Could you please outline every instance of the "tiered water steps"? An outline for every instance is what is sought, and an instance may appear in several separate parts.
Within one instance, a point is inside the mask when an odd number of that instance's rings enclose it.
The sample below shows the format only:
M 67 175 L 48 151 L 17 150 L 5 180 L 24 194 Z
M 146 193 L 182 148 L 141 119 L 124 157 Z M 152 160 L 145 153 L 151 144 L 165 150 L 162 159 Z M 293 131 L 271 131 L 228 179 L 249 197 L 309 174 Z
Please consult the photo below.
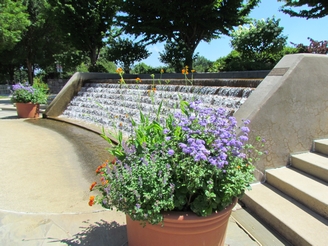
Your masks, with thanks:
M 71 101 L 61 117 L 85 121 L 88 123 L 92 123 L 104 126 L 105 128 L 118 127 L 128 134 L 131 128 L 129 117 L 132 117 L 137 123 L 139 119 L 140 110 L 151 118 L 155 118 L 158 107 L 162 102 L 162 107 L 161 114 L 159 118 L 163 120 L 169 112 L 173 113 L 179 106 L 180 100 L 190 101 L 199 100 L 209 107 L 216 108 L 225 108 L 228 114 L 232 114 L 244 103 L 254 88 L 248 87 L 207 86 L 164 85 L 154 85 L 136 84 L 126 84 L 122 85 L 118 84 L 98 83 L 86 83 L 78 93 Z

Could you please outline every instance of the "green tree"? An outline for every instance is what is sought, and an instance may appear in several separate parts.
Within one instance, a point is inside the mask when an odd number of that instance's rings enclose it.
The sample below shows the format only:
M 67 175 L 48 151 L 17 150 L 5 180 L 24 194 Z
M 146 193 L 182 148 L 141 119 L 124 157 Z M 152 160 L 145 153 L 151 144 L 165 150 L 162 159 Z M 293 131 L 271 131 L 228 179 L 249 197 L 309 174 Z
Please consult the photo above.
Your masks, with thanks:
M 22 3 L 22 1 L 0 0 L 0 52 L 4 50 L 9 50 L 13 48 L 16 43 L 20 41 L 23 33 L 30 24 L 28 19 L 28 15 L 26 12 L 26 7 Z
M 107 60 L 115 62 L 118 66 L 122 67 L 125 73 L 130 73 L 131 68 L 134 63 L 142 60 L 148 58 L 150 54 L 146 48 L 146 45 L 141 42 L 133 42 L 132 40 L 120 38 L 116 38 L 118 39 L 114 39 L 109 42 L 109 46 L 106 47 L 106 52 L 105 56 Z
M 279 19 L 276 20 L 274 17 L 270 18 L 258 20 L 253 20 L 250 23 L 243 26 L 239 26 L 239 28 L 233 31 L 231 35 L 231 45 L 240 55 L 242 59 L 246 60 L 255 64 L 259 63 L 268 64 L 269 67 L 276 62 L 275 54 L 276 54 L 285 48 L 287 37 L 282 34 L 284 28 L 279 26 Z
M 27 8 L 27 11 L 31 24 L 24 33 L 22 39 L 14 48 L 18 50 L 20 59 L 25 61 L 25 65 L 27 69 L 29 83 L 33 84 L 33 78 L 35 69 L 42 69 L 56 62 L 53 55 L 65 46 L 62 42 L 57 28 L 52 18 L 50 7 L 47 0 L 24 0 L 24 3 Z
M 277 0 L 280 2 L 284 2 L 286 3 L 282 6 L 280 10 L 285 13 L 288 14 L 293 17 L 300 17 L 308 19 L 313 18 L 321 18 L 328 15 L 328 1 L 326 0 L 296 0 L 298 1 L 292 0 Z M 304 9 L 297 11 L 294 10 L 291 8 L 296 7 L 302 7 L 304 6 L 308 9 Z
M 155 43 L 159 41 L 169 41 L 176 44 L 183 45 L 185 49 L 185 65 L 192 67 L 193 54 L 196 48 L 201 41 L 209 41 L 222 35 L 229 35 L 234 26 L 242 25 L 250 12 L 261 0 L 207 0 L 199 1 L 169 0 L 164 2 L 159 0 L 122 0 L 120 11 L 123 13 L 118 16 L 118 20 L 124 25 L 124 29 L 127 33 L 142 36 L 151 43 Z
M 87 0 L 83 1 L 79 0 L 48 0 L 51 4 L 56 17 L 56 21 L 63 32 L 63 34 L 75 48 L 84 52 L 90 57 L 91 66 L 95 66 L 101 49 L 105 44 L 104 40 L 112 35 L 113 35 L 112 28 L 117 9 L 116 0 Z
M 163 63 L 170 67 L 174 68 L 174 71 L 178 73 L 179 72 L 181 72 L 182 68 L 187 64 L 186 55 L 188 51 L 183 42 L 182 40 L 178 42 L 174 40 L 169 40 L 165 43 L 164 47 L 164 51 L 159 53 L 160 54 L 159 61 Z M 194 60 L 196 56 L 192 55 L 192 60 Z
M 209 60 L 203 56 L 196 56 L 196 60 L 195 58 L 193 69 L 197 72 L 208 72 L 210 67 L 212 66 L 213 62 Z

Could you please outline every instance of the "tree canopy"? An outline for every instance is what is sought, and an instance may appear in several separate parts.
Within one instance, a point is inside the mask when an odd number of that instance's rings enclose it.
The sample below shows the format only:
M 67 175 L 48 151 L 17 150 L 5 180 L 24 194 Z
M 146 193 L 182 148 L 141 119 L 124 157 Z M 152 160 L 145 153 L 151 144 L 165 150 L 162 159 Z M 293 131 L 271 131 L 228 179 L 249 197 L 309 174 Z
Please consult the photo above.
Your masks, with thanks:
M 28 14 L 25 12 L 27 7 L 23 5 L 21 1 L 4 0 L 0 0 L 0 52 L 4 50 L 9 50 L 13 48 L 16 43 L 20 41 L 23 33 L 30 24 L 28 17 Z
M 132 66 L 134 62 L 143 60 L 144 59 L 148 58 L 150 54 L 143 43 L 135 42 L 129 39 L 117 38 L 118 39 L 114 39 L 109 42 L 109 46 L 106 47 L 106 53 L 105 57 L 110 61 L 113 61 L 118 65 L 122 67 L 125 73 L 130 73 L 131 66 Z
M 83 0 L 85 1 L 77 0 L 49 0 L 52 6 L 55 17 L 55 20 L 58 24 L 63 32 L 63 34 L 75 48 L 84 52 L 90 57 L 91 65 L 94 66 L 98 58 L 101 49 L 105 44 L 104 39 L 110 36 L 117 9 L 116 0 Z
M 282 50 L 286 44 L 287 37 L 282 34 L 284 28 L 279 26 L 280 19 L 276 20 L 273 16 L 273 18 L 262 19 L 258 20 L 254 20 L 248 24 L 243 26 L 239 26 L 239 28 L 233 31 L 231 35 L 232 38 L 231 43 L 232 47 L 237 51 L 243 54 L 244 56 L 253 57 L 265 52 L 268 53 L 273 53 L 278 52 Z
M 282 6 L 281 11 L 285 13 L 291 15 L 289 16 L 302 17 L 307 19 L 314 18 L 321 18 L 328 15 L 328 1 L 326 0 L 296 0 L 298 1 L 292 0 L 279 0 L 277 1 L 284 2 L 286 3 Z M 291 8 L 298 7 L 304 7 L 308 8 L 297 11 Z
M 185 49 L 185 64 L 192 68 L 192 60 L 193 54 L 196 48 L 201 41 L 209 41 L 222 35 L 229 35 L 234 26 L 242 25 L 250 12 L 261 0 L 205 0 L 201 1 L 195 0 L 191 1 L 179 0 L 170 0 L 166 1 L 164 6 L 162 0 L 122 0 L 120 12 L 124 13 L 117 17 L 124 27 L 125 32 L 139 36 L 143 36 L 145 40 L 151 43 L 155 43 L 159 41 L 170 41 L 177 44 L 183 44 Z

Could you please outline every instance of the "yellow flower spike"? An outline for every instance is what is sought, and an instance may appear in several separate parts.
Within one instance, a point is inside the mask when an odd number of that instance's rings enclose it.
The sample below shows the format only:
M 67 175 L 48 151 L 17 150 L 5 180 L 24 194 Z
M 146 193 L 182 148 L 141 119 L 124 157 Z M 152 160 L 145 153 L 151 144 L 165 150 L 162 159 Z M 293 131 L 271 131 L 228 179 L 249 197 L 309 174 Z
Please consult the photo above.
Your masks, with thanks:
M 160 72 L 162 75 L 164 73 L 164 69 L 161 69 Z
M 192 69 L 191 71 L 192 73 L 196 72 L 196 70 Z
M 138 76 L 136 79 L 136 83 L 140 83 L 141 81 L 141 80 Z

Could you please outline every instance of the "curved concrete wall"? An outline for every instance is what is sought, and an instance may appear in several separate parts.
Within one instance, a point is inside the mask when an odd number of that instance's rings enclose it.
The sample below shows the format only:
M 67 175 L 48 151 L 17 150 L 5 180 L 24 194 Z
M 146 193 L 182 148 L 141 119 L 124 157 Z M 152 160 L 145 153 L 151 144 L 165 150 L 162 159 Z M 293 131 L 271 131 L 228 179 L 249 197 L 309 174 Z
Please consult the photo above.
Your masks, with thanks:
M 247 119 L 251 120 L 250 127 L 250 137 L 262 136 L 266 141 L 265 148 L 269 153 L 257 163 L 258 175 L 258 179 L 263 181 L 263 176 L 264 170 L 288 165 L 290 154 L 293 153 L 302 152 L 311 150 L 313 139 L 328 137 L 328 56 L 324 55 L 306 54 L 286 55 L 253 92 L 247 100 L 234 115 L 238 120 Z

